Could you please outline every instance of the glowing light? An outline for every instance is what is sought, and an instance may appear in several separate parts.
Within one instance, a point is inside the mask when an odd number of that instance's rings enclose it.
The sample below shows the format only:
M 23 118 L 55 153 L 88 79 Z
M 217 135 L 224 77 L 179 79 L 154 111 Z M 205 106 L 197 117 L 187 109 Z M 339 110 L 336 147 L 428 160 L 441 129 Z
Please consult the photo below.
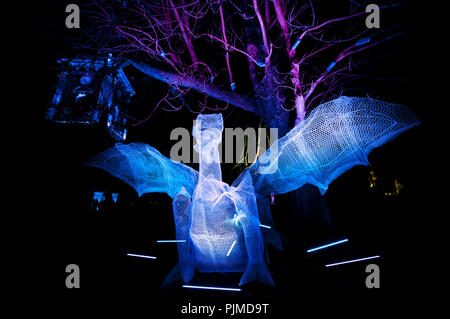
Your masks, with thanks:
M 78 93 L 75 99 L 75 101 L 78 101 L 78 99 L 82 99 L 81 98 L 86 96 L 86 93 Z
M 80 78 L 80 84 L 84 85 L 88 85 L 89 84 L 92 82 L 92 77 L 88 74 L 90 73 L 87 73 L 83 74 Z
M 62 90 L 58 88 L 57 87 L 56 92 L 53 99 L 52 104 L 57 105 L 60 103 L 62 96 Z
M 127 256 L 136 257 L 142 258 L 153 259 L 157 259 L 157 257 L 151 256 L 142 255 L 136 254 L 127 254 Z
M 270 226 L 265 225 L 261 224 L 258 226 L 269 229 L 272 227 Z
M 229 256 L 231 252 L 237 241 L 235 240 L 232 244 L 226 256 Z
M 327 67 L 326 71 L 327 73 L 331 71 L 331 70 L 336 64 L 337 63 L 333 61 L 333 63 L 332 61 L 328 67 Z
M 215 290 L 230 291 L 242 291 L 242 289 L 238 288 L 234 288 L 218 287 L 200 286 L 188 285 L 184 285 L 181 287 L 185 288 L 198 289 Z
M 111 196 L 112 194 L 112 198 L 115 203 L 117 203 L 118 195 L 120 194 L 116 193 L 112 193 Z
M 112 66 L 112 60 L 111 57 L 112 59 L 112 54 L 110 53 L 109 52 L 107 62 L 107 66 Z
M 328 244 L 314 248 L 307 250 L 308 254 L 309 253 L 322 249 L 332 246 L 340 244 L 348 241 L 348 239 L 344 239 L 342 240 Z
M 186 240 L 157 240 L 157 243 L 179 243 L 186 242 Z
M 370 38 L 363 38 L 359 40 L 355 43 L 355 47 L 358 46 L 365 44 L 370 42 Z
M 94 192 L 93 196 L 93 200 L 97 200 L 98 202 L 102 202 L 104 199 L 105 201 L 105 197 L 103 192 Z
M 376 256 L 367 257 L 363 258 L 357 259 L 341 262 L 330 264 L 324 265 L 327 267 L 335 266 L 345 264 L 357 262 L 367 260 L 378 258 L 380 258 L 380 256 L 378 255 Z

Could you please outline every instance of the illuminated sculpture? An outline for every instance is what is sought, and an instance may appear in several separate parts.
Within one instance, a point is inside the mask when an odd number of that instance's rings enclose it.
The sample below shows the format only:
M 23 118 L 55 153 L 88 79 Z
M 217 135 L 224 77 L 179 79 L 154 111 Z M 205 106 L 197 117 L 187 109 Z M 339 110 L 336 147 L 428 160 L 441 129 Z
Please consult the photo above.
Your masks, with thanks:
M 55 92 L 46 113 L 46 119 L 58 123 L 74 123 L 90 125 L 103 122 L 100 117 L 105 117 L 107 131 L 114 141 L 126 141 L 126 106 L 135 92 L 128 79 L 121 67 L 117 66 L 117 60 L 110 55 L 109 57 L 97 57 L 87 56 L 70 59 L 65 58 L 57 61 L 60 71 Z
M 413 113 L 405 107 L 367 98 L 341 97 L 316 107 L 305 120 L 276 142 L 250 167 L 244 171 L 231 186 L 222 181 L 218 146 L 221 141 L 223 122 L 221 114 L 199 115 L 192 131 L 197 140 L 196 149 L 200 155 L 199 172 L 165 157 L 152 147 L 142 143 L 120 144 L 98 155 L 86 164 L 101 168 L 131 185 L 139 195 L 151 192 L 164 192 L 172 197 L 177 240 L 184 241 L 178 243 L 179 262 L 165 282 L 181 277 L 186 283 L 192 279 L 195 269 L 201 272 L 244 272 L 239 285 L 257 280 L 272 286 L 273 282 L 263 258 L 264 249 L 261 224 L 273 226 L 268 197 L 272 194 L 286 193 L 297 189 L 307 183 L 317 186 L 323 195 L 331 182 L 343 173 L 358 164 L 367 165 L 370 151 L 419 123 Z M 276 241 L 273 228 L 268 230 L 273 236 L 264 236 L 265 241 Z

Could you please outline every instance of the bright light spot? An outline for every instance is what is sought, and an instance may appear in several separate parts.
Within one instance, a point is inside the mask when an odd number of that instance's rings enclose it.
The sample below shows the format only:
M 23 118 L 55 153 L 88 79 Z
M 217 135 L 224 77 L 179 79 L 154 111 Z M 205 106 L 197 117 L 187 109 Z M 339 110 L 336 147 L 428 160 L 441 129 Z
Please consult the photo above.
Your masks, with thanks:
M 231 246 L 227 254 L 227 256 L 229 256 L 231 252 L 237 241 L 235 240 Z
M 152 259 L 156 259 L 158 257 L 150 256 L 143 255 L 133 254 L 127 254 L 127 256 L 137 257 L 144 258 Z
M 242 291 L 242 289 L 238 288 L 234 288 L 216 287 L 200 286 L 186 285 L 181 286 L 184 288 L 200 289 L 213 290 L 234 291 Z
M 291 50 L 295 50 L 300 43 L 302 41 L 298 38 L 296 42 L 292 45 Z
M 328 244 L 314 248 L 307 250 L 308 253 L 322 249 L 332 246 L 340 244 L 348 241 L 348 239 L 344 239 L 342 240 Z
M 372 259 L 379 258 L 381 257 L 378 255 L 376 256 L 374 256 L 363 258 L 352 260 L 341 262 L 330 264 L 324 265 L 327 267 L 335 266 L 343 264 L 351 263 L 361 261 Z

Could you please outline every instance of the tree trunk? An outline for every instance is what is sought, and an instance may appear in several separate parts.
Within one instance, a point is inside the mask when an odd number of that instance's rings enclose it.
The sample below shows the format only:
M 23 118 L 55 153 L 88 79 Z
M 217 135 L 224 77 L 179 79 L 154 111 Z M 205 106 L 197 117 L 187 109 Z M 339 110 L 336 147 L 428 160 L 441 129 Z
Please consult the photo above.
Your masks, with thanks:
M 317 187 L 310 185 L 306 185 L 291 193 L 291 205 L 293 234 L 299 235 L 292 239 L 304 243 L 316 239 L 320 241 L 331 237 L 333 229 L 328 207 L 325 198 L 322 197 Z M 290 113 L 284 110 L 282 107 L 286 100 L 276 94 L 278 83 L 281 82 L 275 69 L 276 66 L 266 62 L 264 69 L 259 67 L 255 63 L 249 60 L 249 67 L 250 75 L 255 93 L 254 97 L 258 109 L 258 113 L 268 127 L 278 128 L 278 138 L 282 137 L 291 129 L 290 122 Z M 247 21 L 246 29 L 247 51 L 252 57 L 258 61 L 265 61 L 265 52 L 260 33 L 259 26 L 252 20 Z

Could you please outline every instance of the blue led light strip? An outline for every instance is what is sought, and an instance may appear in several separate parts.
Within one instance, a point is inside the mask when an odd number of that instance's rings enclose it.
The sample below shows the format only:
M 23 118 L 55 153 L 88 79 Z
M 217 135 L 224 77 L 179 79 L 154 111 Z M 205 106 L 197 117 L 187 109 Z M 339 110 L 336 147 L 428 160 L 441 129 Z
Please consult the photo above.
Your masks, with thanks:
M 200 289 L 213 290 L 234 291 L 242 291 L 242 289 L 238 288 L 232 288 L 216 287 L 200 286 L 186 285 L 181 286 L 184 288 Z
M 137 257 L 144 258 L 152 259 L 156 259 L 158 257 L 150 256 L 135 254 L 127 254 L 127 256 Z
M 232 244 L 226 256 L 229 256 L 231 252 L 237 241 L 235 240 Z
M 186 242 L 186 240 L 157 240 L 157 243 L 179 243 Z
M 307 250 L 308 254 L 309 253 L 322 249 L 332 246 L 340 244 L 348 241 L 348 239 L 344 239 L 342 240 L 328 244 L 314 248 Z
M 379 258 L 380 256 L 378 255 L 376 256 L 374 256 L 363 258 L 352 260 L 341 262 L 330 264 L 324 265 L 327 267 L 335 266 L 344 264 L 356 262 L 361 261 L 372 259 Z

